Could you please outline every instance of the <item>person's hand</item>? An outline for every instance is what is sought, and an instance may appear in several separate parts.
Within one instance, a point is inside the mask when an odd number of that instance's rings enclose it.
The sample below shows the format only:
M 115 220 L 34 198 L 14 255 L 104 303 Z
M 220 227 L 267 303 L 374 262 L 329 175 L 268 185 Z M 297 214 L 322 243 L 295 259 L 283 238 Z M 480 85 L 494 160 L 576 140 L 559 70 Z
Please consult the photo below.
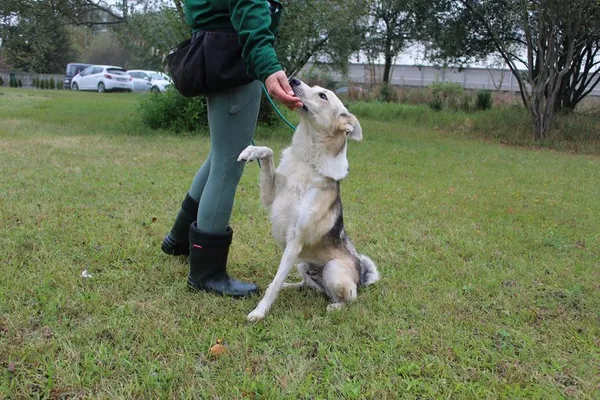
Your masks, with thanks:
M 289 108 L 293 109 L 302 107 L 303 105 L 299 98 L 295 96 L 289 84 L 288 79 L 284 71 L 279 71 L 270 75 L 265 81 L 265 85 L 269 95 L 281 102 Z

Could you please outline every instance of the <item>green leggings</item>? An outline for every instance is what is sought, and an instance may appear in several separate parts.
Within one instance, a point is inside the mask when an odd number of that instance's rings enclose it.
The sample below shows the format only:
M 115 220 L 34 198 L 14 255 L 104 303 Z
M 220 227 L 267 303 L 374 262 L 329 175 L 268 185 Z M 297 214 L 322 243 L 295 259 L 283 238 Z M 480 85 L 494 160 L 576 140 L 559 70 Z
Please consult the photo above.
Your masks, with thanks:
M 206 160 L 193 179 L 189 193 L 192 198 L 199 202 L 197 218 L 197 226 L 199 230 L 209 233 L 224 233 L 228 227 L 232 211 L 236 190 L 244 169 L 244 163 L 237 162 L 238 155 L 251 143 L 257 121 L 260 104 L 262 85 L 261 81 L 255 81 L 246 85 L 207 96 L 208 116 L 211 144 L 210 152 Z

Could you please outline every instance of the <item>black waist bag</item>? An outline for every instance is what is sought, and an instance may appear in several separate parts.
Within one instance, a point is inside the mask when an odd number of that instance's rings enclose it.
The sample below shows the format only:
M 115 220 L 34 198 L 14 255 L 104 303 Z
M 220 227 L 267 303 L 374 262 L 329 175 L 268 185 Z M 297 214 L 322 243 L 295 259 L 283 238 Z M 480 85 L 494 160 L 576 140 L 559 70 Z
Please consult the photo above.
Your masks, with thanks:
M 194 97 L 208 94 L 243 85 L 255 80 L 246 73 L 246 66 L 242 58 L 242 51 L 237 32 L 221 31 L 197 31 L 191 38 L 178 45 L 176 50 L 166 57 L 167 65 L 175 87 L 183 96 Z

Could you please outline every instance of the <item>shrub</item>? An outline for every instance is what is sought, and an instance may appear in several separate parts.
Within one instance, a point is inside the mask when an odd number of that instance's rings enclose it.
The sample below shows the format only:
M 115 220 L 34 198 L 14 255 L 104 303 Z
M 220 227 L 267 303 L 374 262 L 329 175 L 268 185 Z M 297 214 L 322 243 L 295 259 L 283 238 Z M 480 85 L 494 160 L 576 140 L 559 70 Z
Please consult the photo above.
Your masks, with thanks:
M 312 71 L 302 77 L 306 84 L 310 86 L 315 86 L 315 85 L 323 87 L 331 90 L 335 90 L 338 86 L 338 82 L 328 73 L 319 74 Z
M 258 119 L 258 123 L 270 126 L 274 125 L 278 120 L 279 118 L 273 108 L 267 97 L 263 94 L 261 101 Z M 279 107 L 281 105 L 276 105 Z
M 398 95 L 394 86 L 390 84 L 384 84 L 380 89 L 378 99 L 379 97 L 379 101 L 384 102 L 397 102 L 398 100 Z
M 434 82 L 429 87 L 431 91 L 433 98 L 430 102 L 430 107 L 435 110 L 448 109 L 456 111 L 461 109 L 464 104 L 463 98 L 464 94 L 464 88 L 459 83 L 449 82 Z
M 429 106 L 432 110 L 437 111 L 441 111 L 443 108 L 443 102 L 441 98 L 436 96 L 429 102 Z
M 476 99 L 476 104 L 475 106 L 477 110 L 486 110 L 491 109 L 492 105 L 492 94 L 490 91 L 486 90 L 480 90 L 477 92 Z
M 201 127 L 207 125 L 207 114 L 206 101 L 204 97 L 189 98 L 182 96 L 175 88 L 169 88 L 166 92 L 159 94 L 149 94 L 143 97 L 139 106 L 139 111 L 143 124 L 152 129 L 164 129 L 176 132 L 180 132 L 184 131 L 191 132 L 196 131 Z
M 460 110 L 467 112 L 469 112 L 473 111 L 473 98 L 471 93 L 466 91 L 462 94 L 460 101 Z
M 0 86 L 3 86 L 4 82 L 3 78 L 0 76 Z
M 52 90 L 56 89 L 56 85 L 53 77 L 51 77 L 49 83 L 49 89 L 53 89 Z
M 22 81 L 19 79 L 18 78 L 17 85 L 20 89 L 22 86 Z
M 58 81 L 57 84 L 57 89 L 59 90 L 63 90 L 64 88 L 64 86 L 63 81 Z

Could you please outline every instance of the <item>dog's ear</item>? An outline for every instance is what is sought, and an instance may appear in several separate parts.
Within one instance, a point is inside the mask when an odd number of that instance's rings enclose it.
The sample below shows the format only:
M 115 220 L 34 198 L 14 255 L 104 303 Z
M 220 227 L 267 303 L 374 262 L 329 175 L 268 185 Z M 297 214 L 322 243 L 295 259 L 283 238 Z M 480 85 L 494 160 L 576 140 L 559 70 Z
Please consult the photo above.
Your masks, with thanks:
M 362 129 L 360 124 L 355 116 L 346 112 L 339 115 L 339 124 L 338 122 L 339 129 L 343 131 L 346 136 L 350 139 L 358 141 L 362 140 Z

